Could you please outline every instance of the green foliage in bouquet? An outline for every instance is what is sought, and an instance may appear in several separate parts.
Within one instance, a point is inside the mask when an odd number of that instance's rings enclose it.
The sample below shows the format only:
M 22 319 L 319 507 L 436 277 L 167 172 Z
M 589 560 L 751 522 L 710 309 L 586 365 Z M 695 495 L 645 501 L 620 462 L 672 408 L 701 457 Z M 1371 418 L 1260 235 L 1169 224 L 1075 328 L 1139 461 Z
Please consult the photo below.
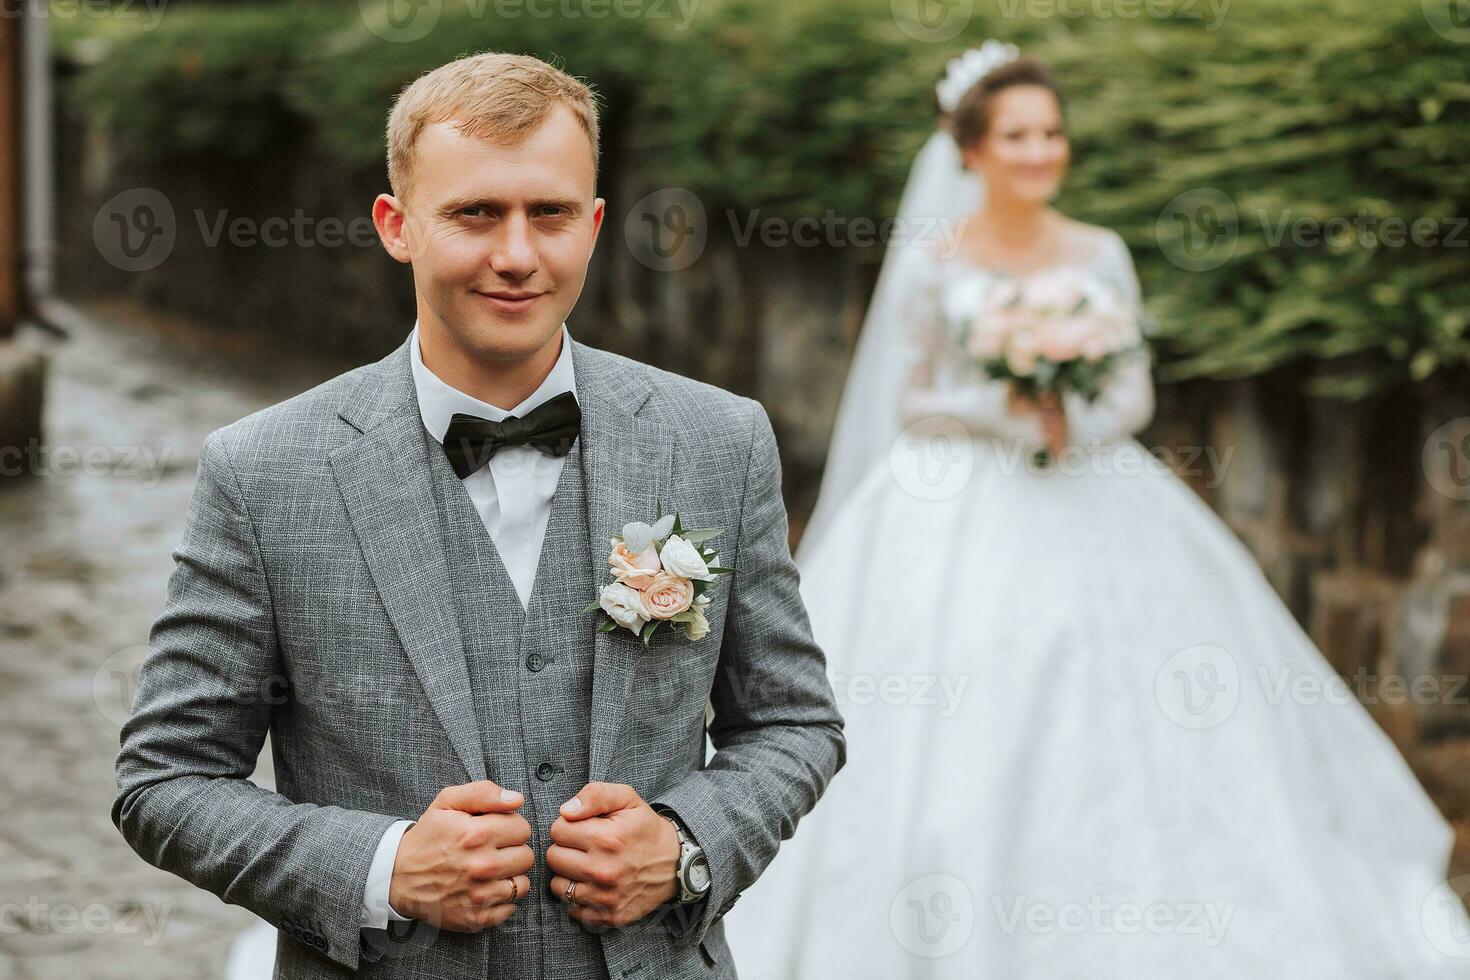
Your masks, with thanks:
M 1013 372 L 1004 357 L 987 358 L 982 365 L 987 376 L 993 379 L 1009 380 L 1020 394 L 1033 398 L 1043 392 L 1065 393 L 1070 391 L 1079 393 L 1089 401 L 1094 401 L 1100 393 L 1105 379 L 1114 367 L 1118 355 L 1108 354 L 1094 361 L 1075 359 L 1059 362 L 1039 357 L 1031 374 L 1019 375 Z

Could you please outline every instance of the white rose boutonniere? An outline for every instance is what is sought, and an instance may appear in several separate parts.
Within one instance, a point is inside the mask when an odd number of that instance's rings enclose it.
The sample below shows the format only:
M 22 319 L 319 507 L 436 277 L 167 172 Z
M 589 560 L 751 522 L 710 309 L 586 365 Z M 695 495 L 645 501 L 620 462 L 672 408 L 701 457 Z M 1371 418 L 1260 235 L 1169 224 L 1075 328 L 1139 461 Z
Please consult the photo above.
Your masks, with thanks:
M 660 515 L 652 525 L 633 521 L 624 526 L 622 535 L 610 538 L 609 571 L 614 580 L 602 586 L 597 599 L 587 605 L 582 612 L 600 611 L 603 617 L 597 631 L 607 632 L 621 627 L 642 638 L 646 646 L 661 623 L 668 622 L 682 627 L 689 641 L 700 640 L 711 631 L 706 614 L 716 576 L 734 573 L 735 569 L 719 567 L 717 552 L 701 545 L 722 533 L 722 528 L 683 529 L 677 514 Z

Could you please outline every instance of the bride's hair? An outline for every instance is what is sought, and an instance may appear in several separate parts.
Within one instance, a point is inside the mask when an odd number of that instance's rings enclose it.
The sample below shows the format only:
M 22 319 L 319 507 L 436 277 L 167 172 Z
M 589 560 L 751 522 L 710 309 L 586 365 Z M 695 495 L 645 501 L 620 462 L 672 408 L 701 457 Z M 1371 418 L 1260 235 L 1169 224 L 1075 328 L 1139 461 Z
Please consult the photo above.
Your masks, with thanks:
M 1045 64 L 1033 58 L 1023 57 L 1004 64 L 991 71 L 964 92 L 946 122 L 949 130 L 957 144 L 962 148 L 975 145 L 986 135 L 990 126 L 994 101 L 998 94 L 1008 88 L 1024 85 L 1036 85 L 1051 91 L 1064 111 L 1065 107 L 1062 94 Z

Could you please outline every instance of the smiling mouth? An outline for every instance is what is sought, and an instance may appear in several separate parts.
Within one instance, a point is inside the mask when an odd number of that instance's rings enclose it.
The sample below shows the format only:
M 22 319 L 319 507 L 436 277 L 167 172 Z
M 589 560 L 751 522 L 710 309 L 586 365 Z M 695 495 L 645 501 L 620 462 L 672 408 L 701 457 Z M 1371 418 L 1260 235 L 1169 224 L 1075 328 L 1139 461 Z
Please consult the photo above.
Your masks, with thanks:
M 503 291 L 491 293 L 475 291 L 477 295 L 486 299 L 499 308 L 512 311 L 523 309 L 530 306 L 534 301 L 544 295 L 544 293 Z

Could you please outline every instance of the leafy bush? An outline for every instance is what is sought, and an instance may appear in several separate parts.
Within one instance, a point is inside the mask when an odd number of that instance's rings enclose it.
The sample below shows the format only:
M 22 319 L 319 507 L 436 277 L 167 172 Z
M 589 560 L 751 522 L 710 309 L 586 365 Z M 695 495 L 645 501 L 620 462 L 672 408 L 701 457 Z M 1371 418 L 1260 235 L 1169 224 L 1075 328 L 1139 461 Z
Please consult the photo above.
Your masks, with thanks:
M 1244 377 L 1296 363 L 1310 365 L 1316 392 L 1348 397 L 1437 375 L 1462 380 L 1470 360 L 1470 232 L 1458 223 L 1470 211 L 1470 49 L 1433 30 L 1421 4 L 1370 0 L 1288 0 L 1228 6 L 1217 25 L 1209 16 L 1123 17 L 1117 4 L 1099 3 L 1090 17 L 1025 16 L 1026 0 L 990 7 L 948 44 L 917 43 L 896 24 L 888 0 L 770 4 L 758 0 L 704 0 L 687 26 L 656 18 L 496 17 L 494 5 L 448 4 L 436 31 L 417 43 L 389 43 L 363 26 L 356 3 L 251 5 L 170 11 L 154 31 L 92 21 L 59 24 L 57 45 L 89 62 L 72 93 L 74 109 L 107 125 L 124 151 L 140 159 L 274 154 L 306 142 L 348 173 L 383 172 L 383 125 L 391 98 L 413 77 L 461 54 L 490 48 L 548 57 L 593 82 L 606 99 L 605 146 L 650 185 L 689 187 L 710 205 L 786 216 L 890 213 L 911 158 L 933 125 L 932 83 L 948 56 L 991 35 L 1011 39 L 1054 65 L 1065 88 L 1076 163 L 1059 206 L 1079 218 L 1117 227 L 1133 247 L 1159 330 L 1166 377 Z M 1386 221 L 1433 221 L 1439 243 L 1385 242 Z M 1333 218 L 1340 233 L 1316 245 L 1306 235 Z

